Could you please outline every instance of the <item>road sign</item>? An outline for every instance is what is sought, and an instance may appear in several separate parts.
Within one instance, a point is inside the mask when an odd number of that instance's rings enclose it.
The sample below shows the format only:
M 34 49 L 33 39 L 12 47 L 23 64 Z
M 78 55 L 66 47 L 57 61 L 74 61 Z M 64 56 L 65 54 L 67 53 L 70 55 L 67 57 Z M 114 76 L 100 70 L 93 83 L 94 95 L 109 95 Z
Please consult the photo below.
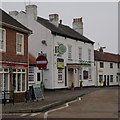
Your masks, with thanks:
M 44 69 L 48 63 L 48 61 L 46 57 L 46 56 L 41 55 L 39 56 L 38 56 L 36 60 L 37 64 L 37 67 L 40 69 Z

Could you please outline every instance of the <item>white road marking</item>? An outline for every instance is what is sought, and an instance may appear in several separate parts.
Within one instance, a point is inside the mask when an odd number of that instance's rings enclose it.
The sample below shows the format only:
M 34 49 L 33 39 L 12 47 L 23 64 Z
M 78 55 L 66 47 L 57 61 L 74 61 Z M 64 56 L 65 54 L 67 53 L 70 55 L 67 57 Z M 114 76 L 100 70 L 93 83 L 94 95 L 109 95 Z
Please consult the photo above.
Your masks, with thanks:
M 81 100 L 82 100 L 80 96 L 78 99 Z
M 41 113 L 32 113 L 30 116 L 32 117 L 37 115 Z
M 66 103 L 64 107 L 57 108 L 46 112 L 44 114 L 44 119 L 47 120 L 48 114 L 48 113 L 56 111 L 62 109 L 69 107 L 69 104 L 75 102 L 79 100 L 81 100 L 81 98 L 79 96 L 78 100 L 74 100 Z
M 22 115 L 19 115 L 23 117 L 29 115 L 27 114 L 20 114 Z

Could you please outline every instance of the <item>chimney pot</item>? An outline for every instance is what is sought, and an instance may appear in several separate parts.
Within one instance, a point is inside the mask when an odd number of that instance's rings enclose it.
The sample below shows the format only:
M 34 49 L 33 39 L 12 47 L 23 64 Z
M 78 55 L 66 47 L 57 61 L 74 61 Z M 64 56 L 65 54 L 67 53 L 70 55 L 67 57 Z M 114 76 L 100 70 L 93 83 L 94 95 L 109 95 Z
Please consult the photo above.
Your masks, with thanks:
M 74 18 L 73 21 L 73 28 L 74 30 L 82 35 L 83 35 L 83 26 L 82 17 L 80 18 Z
M 27 5 L 26 7 L 26 11 L 27 15 L 35 20 L 37 20 L 37 6 L 35 5 Z
M 50 14 L 49 17 L 49 21 L 56 26 L 58 26 L 59 15 L 57 14 Z
M 101 52 L 103 52 L 103 48 L 101 46 L 99 50 Z
M 60 20 L 60 24 L 62 24 L 62 20 Z

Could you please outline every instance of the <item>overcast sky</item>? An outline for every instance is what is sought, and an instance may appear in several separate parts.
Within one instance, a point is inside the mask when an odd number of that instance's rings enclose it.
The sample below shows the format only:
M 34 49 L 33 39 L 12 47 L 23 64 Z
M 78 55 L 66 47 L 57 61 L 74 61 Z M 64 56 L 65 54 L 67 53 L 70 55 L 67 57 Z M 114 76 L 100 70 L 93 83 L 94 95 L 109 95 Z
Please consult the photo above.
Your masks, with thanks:
M 38 16 L 48 19 L 48 15 L 52 13 L 56 13 L 59 14 L 59 18 L 62 19 L 63 23 L 64 24 L 69 26 L 72 27 L 72 22 L 73 18 L 80 17 L 84 18 L 83 19 L 84 25 L 84 36 L 88 37 L 91 40 L 95 42 L 95 49 L 98 49 L 99 46 L 104 46 L 106 47 L 105 51 L 114 53 L 118 53 L 118 3 L 116 2 L 32 2 L 32 0 L 31 0 L 30 4 L 34 4 L 38 6 Z M 25 5 L 27 4 L 28 6 L 29 2 L 2 2 L 2 9 L 6 11 L 7 12 L 16 10 L 21 11 L 21 10 L 24 11 L 25 9 Z

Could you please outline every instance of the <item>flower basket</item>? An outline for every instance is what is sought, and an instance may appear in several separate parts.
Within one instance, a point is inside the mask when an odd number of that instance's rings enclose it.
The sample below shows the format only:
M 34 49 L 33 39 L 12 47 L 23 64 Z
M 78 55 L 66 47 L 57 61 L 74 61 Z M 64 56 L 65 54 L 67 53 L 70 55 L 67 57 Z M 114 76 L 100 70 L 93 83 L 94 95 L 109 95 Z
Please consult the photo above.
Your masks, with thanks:
M 74 83 L 72 81 L 71 88 L 70 88 L 73 92 L 74 88 Z

